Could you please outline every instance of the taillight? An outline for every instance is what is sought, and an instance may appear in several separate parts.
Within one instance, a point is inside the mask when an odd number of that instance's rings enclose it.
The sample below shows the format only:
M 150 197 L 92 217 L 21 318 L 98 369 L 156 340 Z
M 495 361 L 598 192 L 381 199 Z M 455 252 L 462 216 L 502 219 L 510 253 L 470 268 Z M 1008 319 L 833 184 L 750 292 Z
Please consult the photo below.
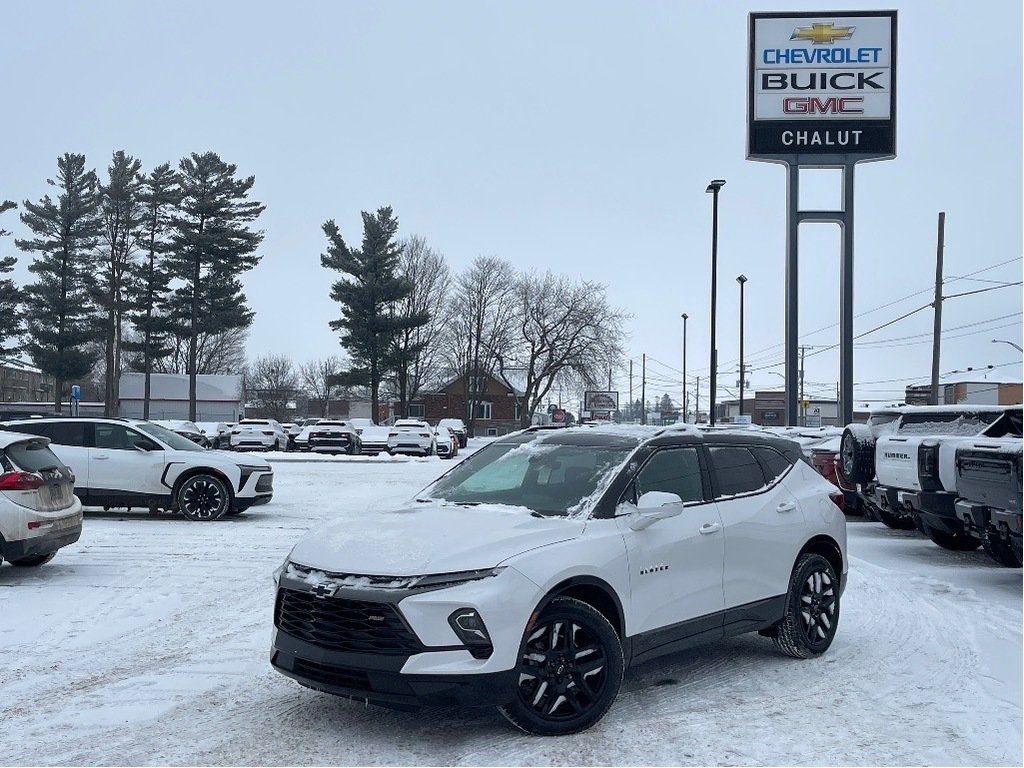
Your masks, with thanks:
M 0 474 L 0 491 L 20 491 L 35 490 L 39 488 L 43 485 L 43 480 L 41 476 L 35 473 L 19 471 L 13 471 Z
M 419 435 L 421 437 L 430 437 L 430 434 L 421 432 Z
M 939 455 L 939 445 L 935 443 L 924 443 L 919 446 L 918 453 L 918 470 L 922 491 L 932 491 L 941 490 L 941 483 L 939 477 L 938 461 Z
M 829 493 L 830 500 L 841 510 L 839 511 L 844 511 L 845 507 L 845 494 L 841 491 Z
M 266 436 L 273 436 L 275 432 L 271 431 L 263 431 L 262 434 Z
M 398 432 L 389 432 L 389 437 L 393 437 L 398 435 Z

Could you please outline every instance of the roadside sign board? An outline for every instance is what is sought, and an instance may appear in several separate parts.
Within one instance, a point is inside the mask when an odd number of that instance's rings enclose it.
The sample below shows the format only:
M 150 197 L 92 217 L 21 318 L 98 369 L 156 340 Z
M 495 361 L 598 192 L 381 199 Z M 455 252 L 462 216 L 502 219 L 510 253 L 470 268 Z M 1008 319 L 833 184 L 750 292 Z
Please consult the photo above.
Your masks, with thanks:
M 583 410 L 596 411 L 614 411 L 618 410 L 618 391 L 585 391 L 584 396 Z
M 748 159 L 786 160 L 810 166 L 816 156 L 854 156 L 856 160 L 889 159 L 896 155 L 896 11 L 836 11 L 828 12 L 751 13 L 749 19 L 748 104 Z

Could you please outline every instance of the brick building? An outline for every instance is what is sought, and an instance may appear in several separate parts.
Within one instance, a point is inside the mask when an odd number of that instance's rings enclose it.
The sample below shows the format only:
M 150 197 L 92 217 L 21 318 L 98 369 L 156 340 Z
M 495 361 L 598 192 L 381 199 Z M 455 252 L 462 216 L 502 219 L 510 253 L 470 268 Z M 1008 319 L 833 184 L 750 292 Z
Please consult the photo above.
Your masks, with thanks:
M 489 375 L 478 375 L 470 378 L 469 382 L 474 399 L 478 400 L 475 422 L 475 436 L 503 435 L 520 428 L 520 416 L 524 394 L 509 387 L 498 379 Z M 417 398 L 409 404 L 409 418 L 423 418 L 433 425 L 443 418 L 460 418 L 469 423 L 465 380 L 461 376 L 453 379 L 437 389 L 421 392 Z

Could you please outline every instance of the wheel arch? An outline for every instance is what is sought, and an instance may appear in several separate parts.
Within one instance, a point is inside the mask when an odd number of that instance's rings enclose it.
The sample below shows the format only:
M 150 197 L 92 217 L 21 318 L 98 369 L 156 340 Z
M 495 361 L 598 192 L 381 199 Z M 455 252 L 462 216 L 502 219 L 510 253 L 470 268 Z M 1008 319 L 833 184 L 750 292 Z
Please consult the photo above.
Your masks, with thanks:
M 836 540 L 829 536 L 822 534 L 813 537 L 807 541 L 798 553 L 793 566 L 805 554 L 811 553 L 820 555 L 830 562 L 837 576 L 842 580 L 844 561 L 842 551 Z
M 540 601 L 534 611 L 533 618 L 537 616 L 557 597 L 570 597 L 586 603 L 602 614 L 611 624 L 621 639 L 625 637 L 625 622 L 622 604 L 614 588 L 604 580 L 594 576 L 574 576 L 560 582 L 550 589 Z
M 221 470 L 211 467 L 192 467 L 182 472 L 176 479 L 173 485 L 171 494 L 174 505 L 177 507 L 177 501 L 178 493 L 183 483 L 189 479 L 198 475 L 211 475 L 223 481 L 226 485 L 229 497 L 229 510 L 233 504 L 236 493 L 233 483 L 226 473 Z

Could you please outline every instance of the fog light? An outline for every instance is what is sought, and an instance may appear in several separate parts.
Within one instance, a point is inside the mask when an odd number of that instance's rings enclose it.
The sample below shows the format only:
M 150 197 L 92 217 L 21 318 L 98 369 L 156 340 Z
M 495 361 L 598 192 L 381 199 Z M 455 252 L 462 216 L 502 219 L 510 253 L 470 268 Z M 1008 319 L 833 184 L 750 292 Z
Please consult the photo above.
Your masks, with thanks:
M 483 620 L 475 609 L 469 608 L 460 608 L 452 613 L 447 620 L 459 638 L 467 648 L 473 657 L 478 659 L 489 658 L 493 650 L 490 638 Z

